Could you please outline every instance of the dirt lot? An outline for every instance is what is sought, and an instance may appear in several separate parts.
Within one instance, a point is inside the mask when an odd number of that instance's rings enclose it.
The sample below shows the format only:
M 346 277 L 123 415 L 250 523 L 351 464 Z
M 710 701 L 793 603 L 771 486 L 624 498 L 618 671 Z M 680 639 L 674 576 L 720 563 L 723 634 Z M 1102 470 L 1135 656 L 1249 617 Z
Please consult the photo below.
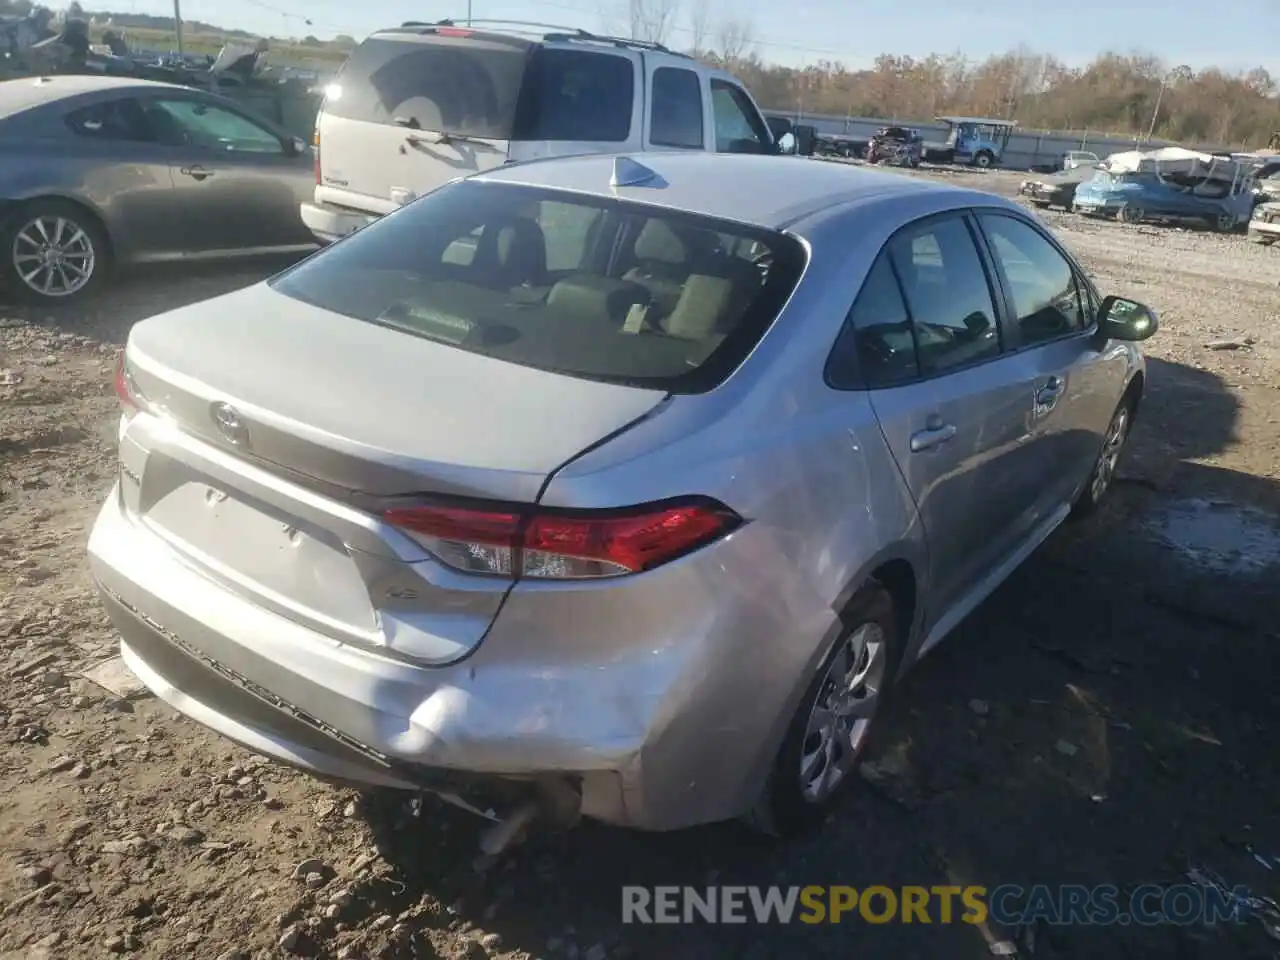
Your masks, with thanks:
M 83 558 L 88 526 L 113 477 L 115 412 L 110 363 L 134 320 L 253 282 L 272 268 L 160 272 L 121 283 L 91 308 L 59 314 L 0 312 L 0 506 L 0 958 L 325 956 L 330 957 L 559 958 L 986 957 L 1009 931 L 954 925 L 623 927 L 619 922 L 620 884 L 885 884 L 1180 883 L 1197 866 L 1270 897 L 1280 895 L 1280 771 L 1274 737 L 1280 706 L 1280 251 L 1197 231 L 1121 226 L 1054 214 L 1047 217 L 1108 291 L 1126 291 L 1158 309 L 1164 328 L 1150 344 L 1150 387 L 1121 485 L 1100 517 L 1057 535 L 904 684 L 866 786 L 854 791 L 820 837 L 780 850 L 731 825 L 653 838 L 590 826 L 517 849 L 484 875 L 472 869 L 474 822 L 428 805 L 418 820 L 396 798 L 361 799 L 268 764 L 182 720 L 152 698 L 118 698 L 80 674 L 114 654 L 114 637 L 93 593 Z M 1280 944 L 1252 921 L 1239 926 L 1075 927 L 1043 931 L 1020 956 L 1160 958 L 1272 957 Z M 1018 179 L 1008 174 L 932 174 L 1010 193 Z

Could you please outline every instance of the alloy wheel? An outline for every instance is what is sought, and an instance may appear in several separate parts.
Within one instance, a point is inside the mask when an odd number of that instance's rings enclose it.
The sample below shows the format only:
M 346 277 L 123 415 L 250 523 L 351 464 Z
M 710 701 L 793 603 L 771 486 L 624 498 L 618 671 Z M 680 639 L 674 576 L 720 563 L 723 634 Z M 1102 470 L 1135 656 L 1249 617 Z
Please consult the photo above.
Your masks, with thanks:
M 888 650 L 884 632 L 878 623 L 863 623 L 844 638 L 829 664 L 809 714 L 801 754 L 799 776 L 803 796 L 809 803 L 820 804 L 838 787 L 853 768 L 864 745 L 878 707 L 887 672 Z
M 1090 495 L 1095 503 L 1100 501 L 1113 482 L 1120 456 L 1127 438 L 1130 414 L 1129 407 L 1123 404 L 1116 413 L 1107 430 L 1091 484 Z
M 15 233 L 11 254 L 13 266 L 18 278 L 33 291 L 45 297 L 56 298 L 72 296 L 86 286 L 92 278 L 97 262 L 97 254 L 90 234 L 73 220 L 62 216 L 40 215 L 29 221 Z

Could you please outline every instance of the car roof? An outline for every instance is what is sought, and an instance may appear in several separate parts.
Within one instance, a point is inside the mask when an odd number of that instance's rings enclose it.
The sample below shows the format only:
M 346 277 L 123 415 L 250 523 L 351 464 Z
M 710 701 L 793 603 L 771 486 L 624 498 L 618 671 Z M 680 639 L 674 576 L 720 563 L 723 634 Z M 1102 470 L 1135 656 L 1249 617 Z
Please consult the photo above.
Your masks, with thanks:
M 836 163 L 792 157 L 679 151 L 566 157 L 508 164 L 470 178 L 481 181 L 511 183 L 628 199 L 777 230 L 831 206 L 878 199 L 895 194 L 951 194 L 966 202 L 972 192 L 917 178 Z M 655 175 L 650 181 L 628 186 L 611 186 L 616 165 L 625 170 L 646 169 Z M 622 180 L 633 182 L 638 178 L 630 175 Z
M 18 79 L 0 82 L 0 118 L 11 116 L 42 105 L 75 96 L 104 91 L 175 89 L 187 91 L 192 89 L 171 84 L 138 79 L 82 75 L 58 75 Z

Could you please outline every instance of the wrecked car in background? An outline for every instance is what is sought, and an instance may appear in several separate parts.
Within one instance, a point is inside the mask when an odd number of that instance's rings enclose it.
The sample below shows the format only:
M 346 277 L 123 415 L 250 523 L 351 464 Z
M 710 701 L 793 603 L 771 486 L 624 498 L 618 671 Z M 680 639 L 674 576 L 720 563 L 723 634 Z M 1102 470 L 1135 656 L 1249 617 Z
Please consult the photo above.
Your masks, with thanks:
M 1250 240 L 1266 245 L 1272 245 L 1280 236 L 1280 201 L 1264 202 L 1255 209 L 1248 226 L 1248 236 Z
M 1196 221 L 1222 232 L 1232 232 L 1248 222 L 1253 206 L 1253 176 L 1246 165 L 1228 157 L 1220 157 L 1176 147 L 1169 147 L 1151 151 L 1130 151 L 1111 155 L 1092 178 L 1078 186 L 1072 208 L 1078 213 L 1115 219 L 1128 223 L 1147 221 Z
M 924 145 L 922 135 L 915 129 L 898 126 L 888 126 L 880 129 L 871 138 L 868 144 L 866 159 L 868 163 L 910 167 L 918 167 L 923 157 Z
M 1034 206 L 1043 209 L 1056 206 L 1070 212 L 1078 188 L 1080 184 L 1093 178 L 1098 167 L 1078 165 L 1065 170 L 1024 180 L 1019 187 L 1019 195 L 1027 197 Z

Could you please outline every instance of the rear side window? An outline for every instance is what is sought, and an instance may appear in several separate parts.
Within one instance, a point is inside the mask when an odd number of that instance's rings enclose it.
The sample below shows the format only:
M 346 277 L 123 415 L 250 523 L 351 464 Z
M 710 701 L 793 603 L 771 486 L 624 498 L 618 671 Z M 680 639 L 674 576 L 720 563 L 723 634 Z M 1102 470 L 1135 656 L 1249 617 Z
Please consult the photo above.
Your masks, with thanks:
M 464 181 L 436 190 L 315 256 L 271 282 L 280 293 L 347 316 L 501 360 L 583 378 L 688 393 L 709 390 L 731 373 L 770 326 L 804 269 L 804 249 L 789 235 L 618 200 L 505 184 Z
M 141 105 L 133 97 L 94 104 L 69 113 L 64 119 L 73 133 L 86 139 L 108 141 L 154 142 L 155 137 L 149 126 Z
M 624 142 L 630 135 L 635 89 L 635 63 L 631 58 L 614 54 L 555 48 L 539 48 L 533 56 L 520 98 L 514 139 L 538 141 Z
M 882 252 L 871 269 L 854 303 L 828 363 L 827 380 L 836 389 L 849 389 L 864 385 L 873 388 L 905 383 L 918 377 L 919 371 L 911 320 L 887 254 Z
M 655 70 L 652 79 L 652 96 L 650 140 L 654 145 L 693 149 L 701 149 L 704 145 L 703 110 L 701 87 L 698 75 L 693 71 L 677 68 L 663 67 Z
M 386 124 L 394 123 L 430 131 L 498 140 L 510 139 L 528 60 L 529 45 L 522 42 L 501 42 L 472 38 L 434 37 L 425 40 L 377 38 L 367 39 L 355 50 L 327 94 L 323 107 L 324 112 L 349 119 Z

